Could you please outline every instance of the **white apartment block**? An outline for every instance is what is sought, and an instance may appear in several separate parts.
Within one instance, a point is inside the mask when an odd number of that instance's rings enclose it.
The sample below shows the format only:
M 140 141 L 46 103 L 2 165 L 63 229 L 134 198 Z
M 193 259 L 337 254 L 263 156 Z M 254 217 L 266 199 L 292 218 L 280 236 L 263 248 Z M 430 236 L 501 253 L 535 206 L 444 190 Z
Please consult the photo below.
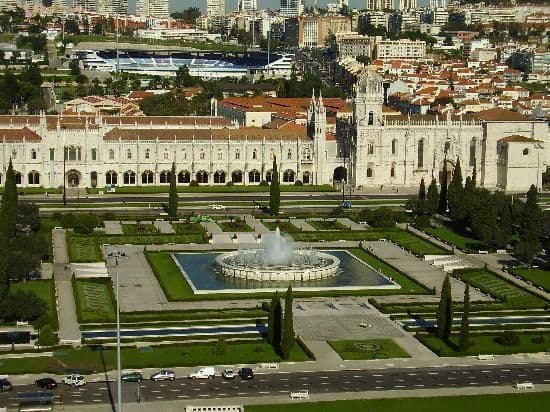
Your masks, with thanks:
M 378 10 L 380 11 L 385 10 L 389 10 L 394 8 L 393 0 L 367 0 L 367 9 L 370 10 Z
M 449 17 L 449 14 L 445 8 L 439 8 L 432 10 L 432 21 L 434 26 L 441 26 L 445 25 L 448 21 Z
M 170 16 L 170 0 L 136 0 L 136 16 L 148 17 L 167 18 Z
M 357 34 L 359 33 L 343 33 L 336 35 L 336 41 L 338 52 L 339 58 L 346 57 L 370 56 L 371 47 L 370 45 L 372 38 L 368 36 Z
M 90 12 L 97 12 L 98 8 L 98 0 L 74 0 L 73 3 L 73 7 L 77 8 L 81 8 L 83 11 Z
M 8 11 L 13 10 L 18 6 L 17 1 L 18 0 L 0 0 L 0 11 L 5 12 L 3 11 Z
M 258 8 L 257 4 L 257 0 L 239 0 L 238 4 L 238 8 L 239 12 L 252 11 L 257 10 Z
M 281 0 L 280 10 L 280 14 L 285 17 L 296 17 L 302 15 L 304 11 L 304 0 Z
M 113 16 L 117 14 L 126 15 L 128 12 L 128 0 L 98 0 L 98 13 L 105 16 Z
M 207 16 L 215 17 L 216 16 L 224 16 L 225 14 L 225 0 L 207 0 L 206 5 L 206 12 Z
M 381 26 L 385 28 L 386 29 L 388 28 L 389 14 L 381 11 L 373 11 L 367 13 L 367 22 L 371 25 L 377 27 L 377 26 Z
M 405 10 L 416 9 L 417 7 L 417 0 L 399 0 L 399 9 L 401 10 Z
M 375 48 L 375 53 L 376 59 L 388 60 L 392 59 L 409 60 L 415 60 L 424 58 L 426 53 L 426 43 L 423 41 L 414 41 L 406 39 L 400 39 L 398 40 L 377 40 Z

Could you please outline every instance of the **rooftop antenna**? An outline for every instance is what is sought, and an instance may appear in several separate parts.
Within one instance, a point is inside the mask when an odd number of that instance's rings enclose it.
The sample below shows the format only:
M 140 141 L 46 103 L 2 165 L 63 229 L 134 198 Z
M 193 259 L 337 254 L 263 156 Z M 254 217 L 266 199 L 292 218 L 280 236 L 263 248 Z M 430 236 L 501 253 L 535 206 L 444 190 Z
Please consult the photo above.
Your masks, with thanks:
M 268 18 L 269 24 L 268 36 L 267 51 L 267 64 L 269 67 L 270 61 L 270 44 L 271 26 L 271 22 L 270 18 Z

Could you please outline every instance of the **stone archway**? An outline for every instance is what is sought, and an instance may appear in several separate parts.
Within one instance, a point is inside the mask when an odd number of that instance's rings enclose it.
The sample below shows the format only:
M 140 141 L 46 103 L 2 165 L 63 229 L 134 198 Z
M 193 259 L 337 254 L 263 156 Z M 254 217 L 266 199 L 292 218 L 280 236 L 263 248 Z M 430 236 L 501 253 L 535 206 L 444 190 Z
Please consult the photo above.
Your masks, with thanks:
M 66 183 L 68 187 L 79 187 L 79 186 L 81 182 L 81 174 L 79 171 L 72 169 L 74 170 L 69 170 L 66 174 Z
M 333 183 L 337 183 L 348 180 L 347 179 L 347 169 L 343 166 L 339 166 L 334 169 L 333 176 Z

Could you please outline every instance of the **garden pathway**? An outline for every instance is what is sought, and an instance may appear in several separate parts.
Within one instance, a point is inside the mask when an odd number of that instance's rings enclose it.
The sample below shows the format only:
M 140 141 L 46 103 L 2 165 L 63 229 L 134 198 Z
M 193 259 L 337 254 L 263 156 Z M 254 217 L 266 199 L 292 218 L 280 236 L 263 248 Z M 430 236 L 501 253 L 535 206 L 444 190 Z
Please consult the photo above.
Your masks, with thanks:
M 122 227 L 119 221 L 104 221 L 105 233 L 108 235 L 122 235 L 123 233 Z
M 212 222 L 201 222 L 201 224 L 206 230 L 208 234 L 212 234 L 212 235 L 216 234 L 220 234 L 224 233 L 222 229 L 219 227 L 215 221 L 210 221 Z
M 265 226 L 264 226 L 262 222 L 251 215 L 247 213 L 244 217 L 247 224 L 252 227 L 257 234 L 268 233 L 271 231 Z
M 353 230 L 366 230 L 368 229 L 368 225 L 364 224 L 360 224 L 348 218 L 344 217 L 340 217 L 335 220 L 340 223 L 347 227 L 350 227 L 352 231 Z
M 52 236 L 54 259 L 54 273 L 56 296 L 57 313 L 59 324 L 59 331 L 58 333 L 61 344 L 81 344 L 81 335 L 77 318 L 71 278 L 71 272 L 68 268 L 69 259 L 67 251 L 66 232 L 64 229 L 52 229 Z
M 162 220 L 157 220 L 155 221 L 154 222 L 154 226 L 163 234 L 171 234 L 175 233 L 174 229 L 173 228 L 170 223 L 170 222 Z
M 316 229 L 310 225 L 303 219 L 292 219 L 291 222 L 293 225 L 297 227 L 303 231 L 316 231 Z

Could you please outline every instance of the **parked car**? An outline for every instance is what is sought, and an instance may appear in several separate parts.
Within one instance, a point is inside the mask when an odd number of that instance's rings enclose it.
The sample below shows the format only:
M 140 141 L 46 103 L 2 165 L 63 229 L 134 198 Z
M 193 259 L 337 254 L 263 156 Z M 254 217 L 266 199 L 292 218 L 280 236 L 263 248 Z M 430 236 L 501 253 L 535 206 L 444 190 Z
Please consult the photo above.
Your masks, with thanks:
M 0 379 L 0 392 L 4 392 L 13 390 L 13 387 L 11 383 L 8 379 Z
M 222 376 L 224 379 L 229 380 L 234 379 L 236 375 L 234 370 L 232 369 L 226 369 L 222 371 Z
M 142 374 L 139 372 L 130 372 L 122 374 L 121 379 L 122 382 L 140 382 L 144 379 L 143 378 Z
M 57 383 L 53 378 L 47 377 L 45 378 L 41 378 L 35 381 L 35 385 L 40 388 L 49 390 L 54 389 L 57 387 Z
M 173 371 L 169 370 L 161 370 L 153 375 L 149 378 L 153 381 L 168 380 L 174 380 L 175 378 L 175 374 Z
M 76 387 L 84 386 L 86 384 L 86 380 L 83 375 L 73 374 L 67 376 L 62 379 L 62 383 Z
M 224 210 L 226 207 L 224 205 L 218 204 L 211 204 L 210 207 L 212 210 Z
M 243 368 L 242 367 L 239 371 L 239 376 L 240 376 L 242 380 L 249 380 L 253 379 L 254 375 L 252 369 L 247 367 Z
M 193 379 L 210 379 L 215 376 L 215 369 L 212 367 L 204 367 L 192 372 L 188 375 L 188 378 Z

